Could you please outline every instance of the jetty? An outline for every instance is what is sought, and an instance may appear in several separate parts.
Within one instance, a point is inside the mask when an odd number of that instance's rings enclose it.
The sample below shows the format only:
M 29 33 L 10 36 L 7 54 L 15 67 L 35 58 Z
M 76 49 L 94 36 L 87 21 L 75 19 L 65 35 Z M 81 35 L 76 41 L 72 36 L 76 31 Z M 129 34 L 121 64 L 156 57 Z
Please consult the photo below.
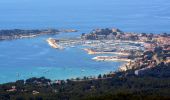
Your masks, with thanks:
M 99 56 L 92 58 L 93 60 L 98 61 L 119 61 L 130 62 L 131 60 L 132 59 L 118 57 L 116 56 Z

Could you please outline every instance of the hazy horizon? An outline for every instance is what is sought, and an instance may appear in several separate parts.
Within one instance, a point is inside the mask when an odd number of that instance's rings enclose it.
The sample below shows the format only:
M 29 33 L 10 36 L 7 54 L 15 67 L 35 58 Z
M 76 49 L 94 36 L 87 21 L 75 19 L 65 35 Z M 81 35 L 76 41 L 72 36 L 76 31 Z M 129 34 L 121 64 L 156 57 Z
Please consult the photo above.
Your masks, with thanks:
M 170 22 L 170 16 L 169 18 L 170 13 L 169 9 L 170 1 L 166 0 L 157 0 L 151 1 L 145 0 L 139 1 L 141 0 L 125 0 L 127 1 L 121 0 L 88 0 L 84 1 L 76 0 L 33 0 L 7 0 L 3 1 L 1 0 L 0 3 L 0 29 L 23 28 L 46 28 L 50 27 L 55 28 L 76 28 L 82 30 L 82 31 L 91 30 L 94 28 L 98 28 L 115 27 L 119 28 L 125 31 L 146 32 L 170 32 L 169 24 Z

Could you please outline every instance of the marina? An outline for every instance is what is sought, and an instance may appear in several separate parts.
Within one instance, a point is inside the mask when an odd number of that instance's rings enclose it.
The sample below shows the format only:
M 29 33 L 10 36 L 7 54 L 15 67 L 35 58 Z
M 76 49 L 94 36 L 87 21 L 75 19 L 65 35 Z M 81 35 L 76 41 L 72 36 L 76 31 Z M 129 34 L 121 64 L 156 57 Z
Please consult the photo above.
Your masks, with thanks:
M 100 54 L 104 55 L 105 54 L 110 54 L 110 56 L 97 56 L 92 58 L 92 60 L 97 61 L 123 61 L 128 62 L 132 60 L 128 57 L 131 56 L 131 52 L 133 51 L 137 51 L 142 52 L 144 50 L 143 43 L 144 42 L 136 42 L 115 40 L 91 40 L 75 39 L 59 40 L 50 38 L 46 40 L 48 40 L 53 41 L 48 44 L 51 46 L 55 49 L 61 49 L 61 47 L 66 49 L 67 48 L 75 47 L 78 46 L 82 46 L 82 49 L 87 52 L 87 54 L 91 55 L 95 55 L 93 56 Z

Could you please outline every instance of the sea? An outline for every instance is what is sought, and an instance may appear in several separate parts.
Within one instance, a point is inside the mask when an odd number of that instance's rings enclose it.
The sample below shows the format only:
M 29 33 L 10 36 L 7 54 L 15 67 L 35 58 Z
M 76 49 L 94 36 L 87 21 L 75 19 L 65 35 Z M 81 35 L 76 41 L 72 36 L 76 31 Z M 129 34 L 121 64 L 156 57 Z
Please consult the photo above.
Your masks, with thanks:
M 87 76 L 96 76 L 100 74 L 108 73 L 111 71 L 117 71 L 119 67 L 126 62 L 97 62 L 90 59 L 97 55 L 88 55 L 82 48 L 78 46 L 74 48 L 67 48 L 63 50 L 57 50 L 52 48 L 47 44 L 46 39 L 50 37 L 55 38 L 70 38 L 79 37 L 83 33 L 87 33 L 94 29 L 99 28 L 118 28 L 123 31 L 128 32 L 141 32 L 152 33 L 157 34 L 166 32 L 170 34 L 170 0 L 0 0 L 0 29 L 42 29 L 46 28 L 67 29 L 75 29 L 79 32 L 69 33 L 62 33 L 58 35 L 46 35 L 33 38 L 3 41 L 0 42 L 0 83 L 13 82 L 17 80 L 30 78 L 33 77 L 43 77 L 49 78 L 53 80 L 73 78 Z

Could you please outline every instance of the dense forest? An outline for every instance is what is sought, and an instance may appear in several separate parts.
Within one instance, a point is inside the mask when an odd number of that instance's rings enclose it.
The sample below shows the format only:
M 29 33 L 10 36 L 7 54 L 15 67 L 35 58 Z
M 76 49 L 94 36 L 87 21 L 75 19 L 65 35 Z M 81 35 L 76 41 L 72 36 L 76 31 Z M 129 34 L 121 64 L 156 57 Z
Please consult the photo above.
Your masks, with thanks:
M 64 80 L 52 81 L 43 77 L 39 78 L 32 78 L 25 80 L 19 80 L 15 82 L 11 83 L 1 84 L 0 87 L 0 100 L 138 100 L 169 100 L 170 98 L 170 64 L 166 64 L 162 63 L 155 67 L 150 69 L 146 71 L 144 75 L 137 76 L 135 75 L 133 70 L 129 70 L 125 72 L 115 72 L 115 74 L 111 76 L 103 75 L 99 75 L 97 79 L 89 79 L 85 77 L 81 81 L 80 79 L 74 80 Z

